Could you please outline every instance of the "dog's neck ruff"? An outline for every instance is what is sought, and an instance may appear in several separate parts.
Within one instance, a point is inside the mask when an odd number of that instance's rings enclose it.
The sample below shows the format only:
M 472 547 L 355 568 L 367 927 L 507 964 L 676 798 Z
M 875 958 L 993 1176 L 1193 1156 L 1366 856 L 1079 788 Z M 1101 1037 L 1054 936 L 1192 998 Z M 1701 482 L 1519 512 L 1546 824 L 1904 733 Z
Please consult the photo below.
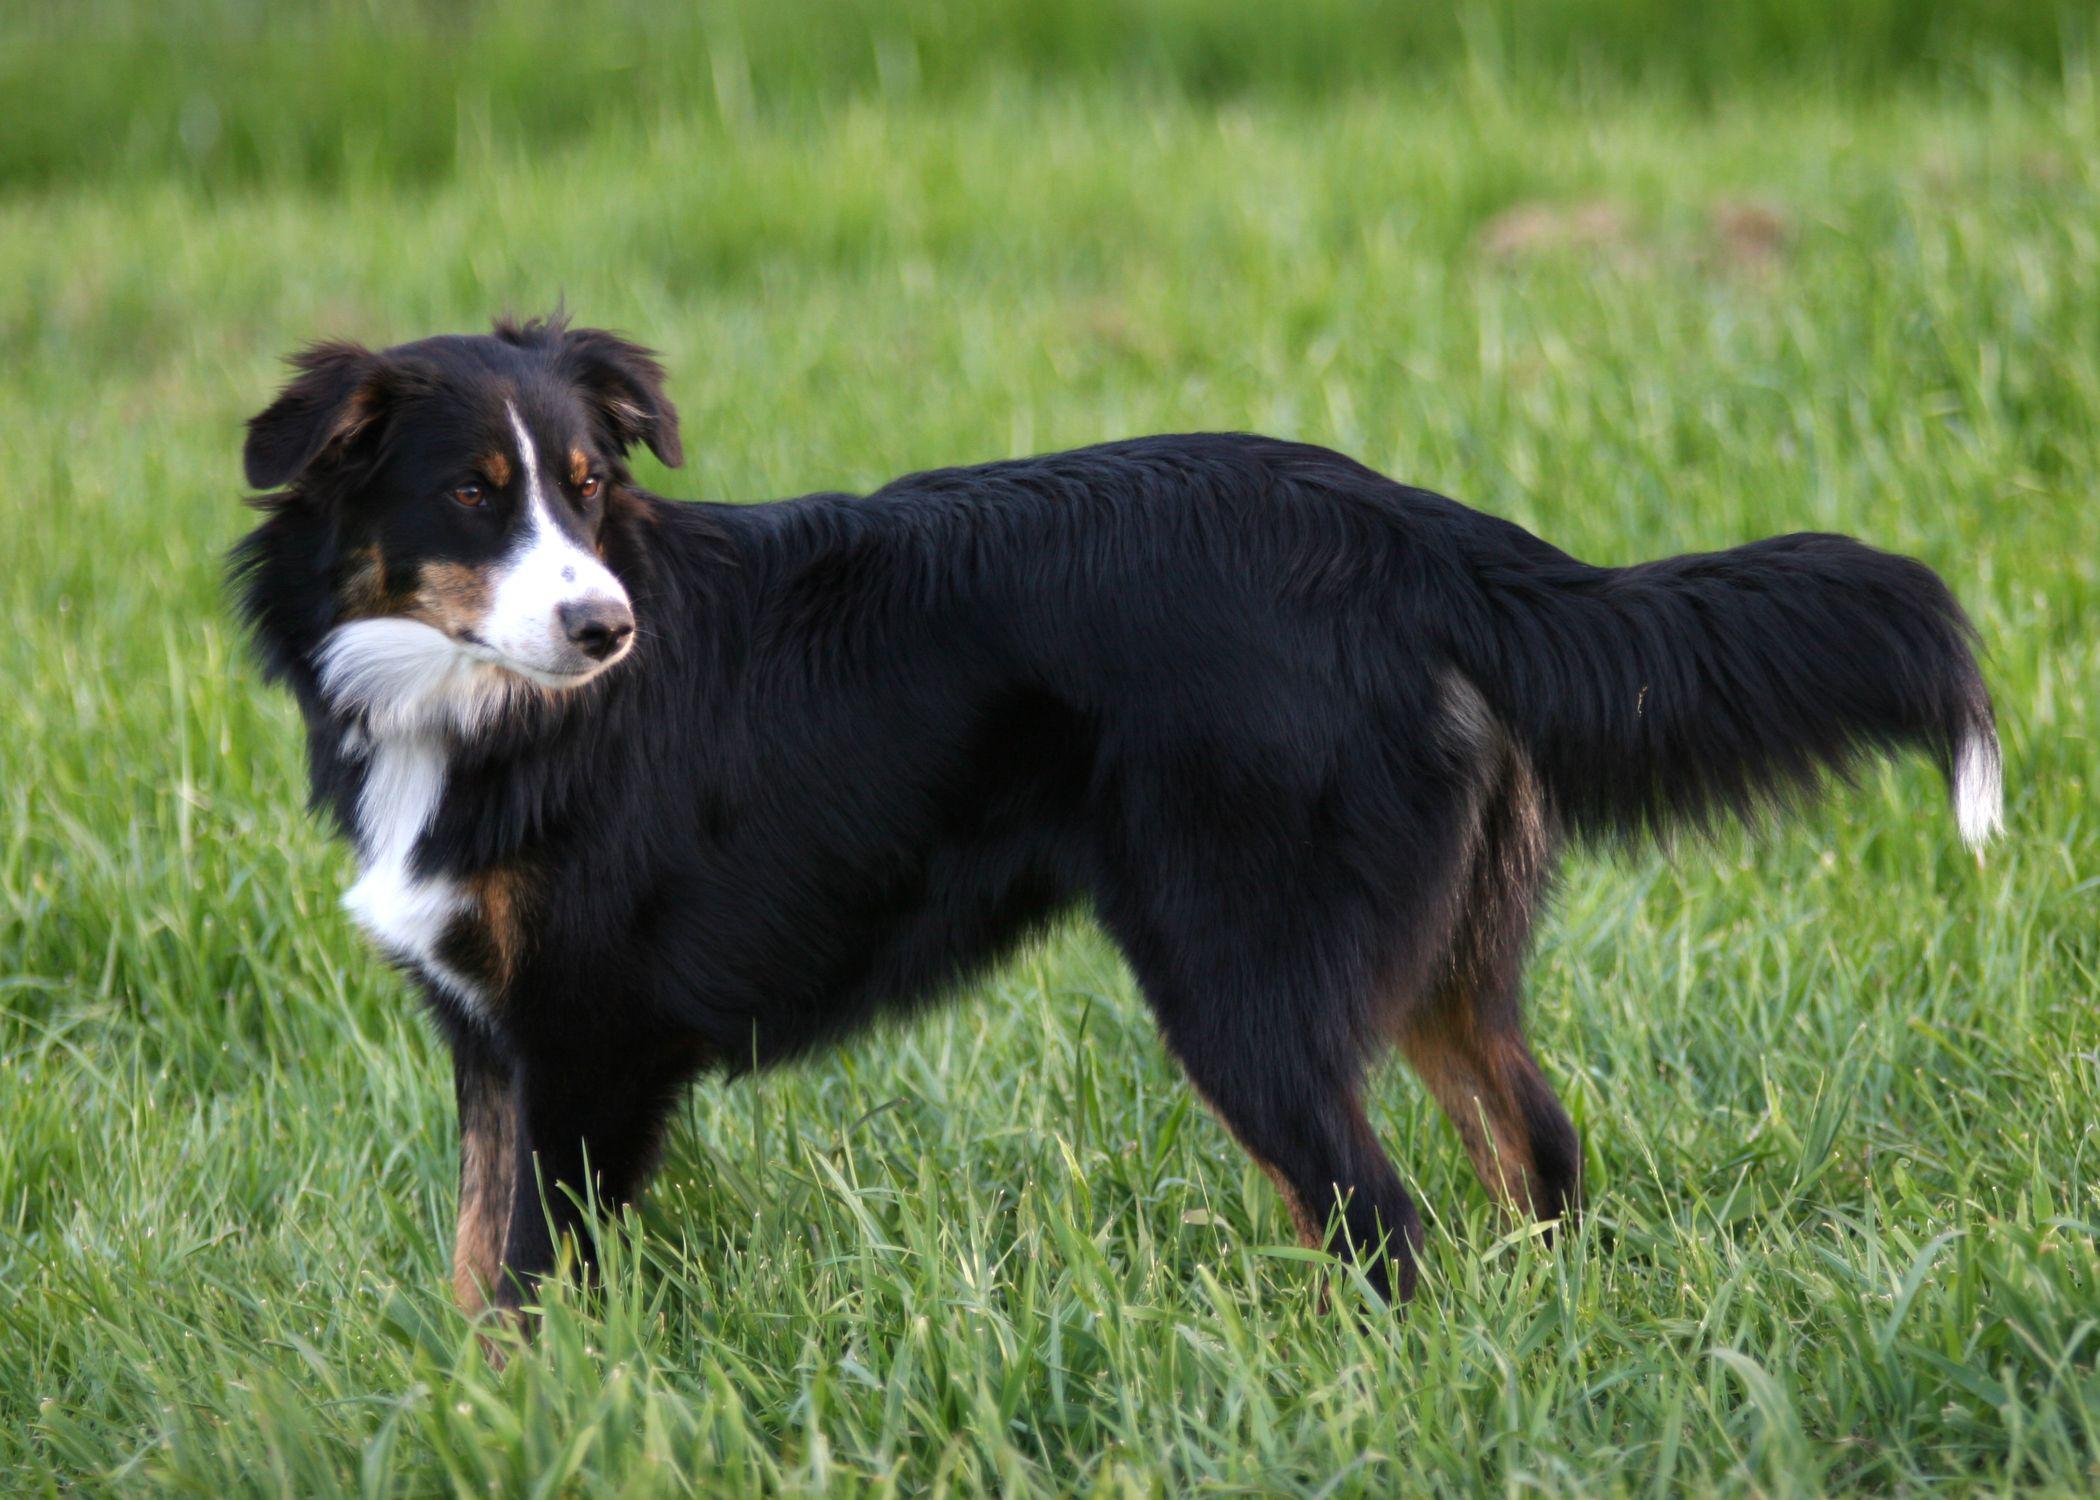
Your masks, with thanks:
M 460 742 L 486 727 L 532 691 L 510 673 L 469 656 L 445 634 L 415 621 L 381 618 L 338 627 L 323 644 L 317 663 L 322 695 L 348 721 L 341 749 L 366 765 L 353 830 L 361 864 L 360 877 L 344 897 L 344 907 L 388 956 L 415 969 L 478 1018 L 486 1015 L 489 998 L 479 985 L 444 962 L 438 951 L 451 926 L 470 911 L 471 899 L 451 877 L 418 874 L 414 855 L 442 803 L 450 751 Z
M 407 618 L 361 620 L 336 628 L 325 639 L 316 658 L 322 698 L 372 740 L 427 739 L 449 744 L 470 737 L 531 697 L 536 689 L 519 676 L 477 656 L 436 628 Z

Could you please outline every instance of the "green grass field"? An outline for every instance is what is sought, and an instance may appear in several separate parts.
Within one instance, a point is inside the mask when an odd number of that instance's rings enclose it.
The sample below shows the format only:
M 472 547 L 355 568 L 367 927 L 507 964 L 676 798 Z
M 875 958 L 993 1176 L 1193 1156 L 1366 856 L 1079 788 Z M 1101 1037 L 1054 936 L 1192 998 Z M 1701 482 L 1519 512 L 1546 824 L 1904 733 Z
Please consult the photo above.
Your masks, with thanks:
M 1289 23 L 1159 0 L 1115 26 L 1074 3 L 994 14 L 733 6 L 619 63 L 649 13 L 633 5 L 574 45 L 548 17 L 433 36 L 403 6 L 341 7 L 279 34 L 226 0 L 186 33 L 108 3 L 5 33 L 0 167 L 0 1491 L 246 1494 L 1245 1493 L 2091 1493 L 2100 1486 L 2100 715 L 2100 60 L 2075 16 L 1999 6 L 1860 6 L 1851 32 L 1821 9 L 1767 0 L 1727 46 L 1691 41 L 1662 6 L 1555 0 L 1536 31 L 1499 6 L 1405 33 L 1323 1 Z M 1428 1099 L 1395 1067 L 1372 1112 L 1433 1223 L 1422 1296 L 1393 1316 L 1296 1250 L 1281 1202 L 1177 1079 L 1115 954 L 1079 920 L 942 1012 L 753 1082 L 697 1088 L 654 1196 L 611 1240 L 607 1292 L 554 1298 L 537 1342 L 494 1372 L 446 1295 L 454 1164 L 448 1067 L 401 981 L 368 955 L 335 905 L 350 863 L 304 814 L 297 716 L 249 668 L 217 587 L 218 557 L 243 528 L 238 425 L 273 392 L 282 351 L 324 333 L 387 342 L 553 303 L 661 346 L 686 423 L 687 468 L 643 477 L 676 495 L 756 499 L 1158 429 L 1252 428 L 1324 443 L 1513 519 L 1599 563 L 1833 528 L 1941 568 L 1979 623 L 2007 746 L 2010 835 L 1977 867 L 1925 765 L 1878 770 L 1777 835 L 1571 863 L 1531 975 L 1534 1039 L 1586 1137 L 1592 1216 L 1557 1244 L 1503 1231 Z

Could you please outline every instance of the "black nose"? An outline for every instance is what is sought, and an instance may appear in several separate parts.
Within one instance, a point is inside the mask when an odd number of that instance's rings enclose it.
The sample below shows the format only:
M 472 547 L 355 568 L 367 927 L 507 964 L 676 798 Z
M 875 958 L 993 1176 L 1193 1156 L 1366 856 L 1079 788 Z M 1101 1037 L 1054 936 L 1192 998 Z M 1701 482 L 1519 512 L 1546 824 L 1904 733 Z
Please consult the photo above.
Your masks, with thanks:
M 635 623 L 631 609 L 625 602 L 607 597 L 598 596 L 561 604 L 558 608 L 558 619 L 569 641 L 594 660 L 605 661 L 623 646 L 634 631 Z

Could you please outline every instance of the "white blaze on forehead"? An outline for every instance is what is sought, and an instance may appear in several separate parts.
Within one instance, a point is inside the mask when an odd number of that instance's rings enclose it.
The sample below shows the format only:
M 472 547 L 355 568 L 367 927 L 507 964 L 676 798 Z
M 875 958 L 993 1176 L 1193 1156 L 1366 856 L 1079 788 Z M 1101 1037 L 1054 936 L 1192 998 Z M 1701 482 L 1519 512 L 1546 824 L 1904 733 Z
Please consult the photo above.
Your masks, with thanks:
M 559 615 L 563 606 L 602 598 L 628 604 L 626 590 L 602 562 L 561 527 L 547 493 L 538 451 L 514 403 L 505 408 L 517 443 L 524 494 L 524 520 L 512 553 L 498 566 L 494 595 L 484 628 L 487 645 L 518 670 L 558 680 L 588 674 L 599 665 L 574 650 Z

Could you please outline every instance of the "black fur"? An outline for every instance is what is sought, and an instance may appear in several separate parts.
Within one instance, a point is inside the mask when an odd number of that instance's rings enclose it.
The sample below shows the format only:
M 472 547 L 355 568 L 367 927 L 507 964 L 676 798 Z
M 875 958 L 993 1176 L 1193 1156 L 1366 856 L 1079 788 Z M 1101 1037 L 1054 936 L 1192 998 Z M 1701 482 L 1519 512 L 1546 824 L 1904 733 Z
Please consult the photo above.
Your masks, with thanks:
M 1569 1211 L 1579 1195 L 1579 1148 L 1523 1043 L 1516 996 L 1525 938 L 1562 835 L 1617 836 L 1762 810 L 1871 750 L 1917 745 L 1947 765 L 1964 736 L 1990 735 L 1991 713 L 1958 606 L 1929 569 L 1837 536 L 1795 536 L 1625 569 L 1584 566 L 1521 530 L 1317 448 L 1249 435 L 1184 435 L 909 476 L 864 497 L 830 493 L 753 506 L 669 502 L 637 491 L 622 467 L 596 536 L 641 622 L 636 654 L 598 680 L 452 747 L 447 793 L 417 857 L 426 872 L 528 871 L 533 915 L 527 952 L 486 1021 L 427 991 L 461 1058 L 461 1084 L 516 1103 L 516 1181 L 502 1265 L 528 1279 L 551 1266 L 554 1246 L 531 1181 L 581 1190 L 586 1149 L 608 1197 L 638 1190 L 671 1100 L 696 1070 L 773 1064 L 887 1012 L 947 994 L 1060 911 L 1087 906 L 1126 954 L 1170 1048 L 1221 1118 L 1277 1179 L 1311 1238 L 1342 1231 L 1377 1284 L 1410 1290 L 1419 1220 L 1356 1101 L 1365 1068 L 1391 1039 L 1423 1070 L 1483 1166 L 1521 1207 Z M 251 477 L 292 486 L 235 554 L 235 575 L 267 669 L 296 690 L 310 722 L 314 801 L 347 823 L 363 773 L 314 677 L 346 538 L 401 462 L 468 420 L 488 380 L 563 385 L 591 410 L 613 458 L 637 441 L 677 458 L 676 418 L 645 355 L 606 336 L 532 324 L 497 337 L 319 356 L 250 442 Z M 389 387 L 419 391 L 405 407 L 376 406 L 345 442 L 324 398 Z M 555 1232 L 581 1226 L 552 1191 Z

